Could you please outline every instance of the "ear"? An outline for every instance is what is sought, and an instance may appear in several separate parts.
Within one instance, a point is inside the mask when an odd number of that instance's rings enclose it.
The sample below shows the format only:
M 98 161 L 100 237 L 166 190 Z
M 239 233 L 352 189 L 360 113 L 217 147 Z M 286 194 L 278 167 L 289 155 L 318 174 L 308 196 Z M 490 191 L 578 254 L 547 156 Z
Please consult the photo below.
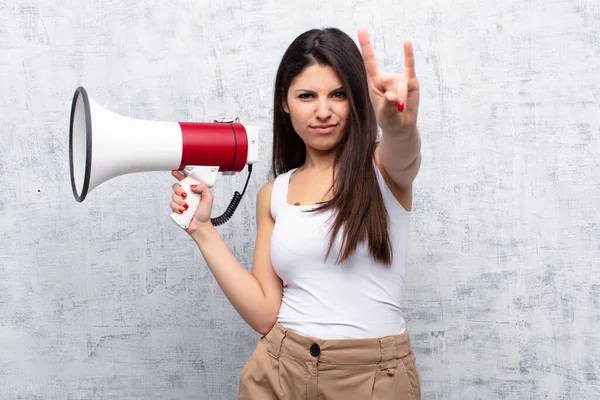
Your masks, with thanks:
M 281 106 L 284 111 L 285 112 L 289 114 L 289 107 L 286 98 L 285 91 L 282 86 L 281 90 L 280 88 L 281 93 L 281 97 L 282 101 L 281 102 Z

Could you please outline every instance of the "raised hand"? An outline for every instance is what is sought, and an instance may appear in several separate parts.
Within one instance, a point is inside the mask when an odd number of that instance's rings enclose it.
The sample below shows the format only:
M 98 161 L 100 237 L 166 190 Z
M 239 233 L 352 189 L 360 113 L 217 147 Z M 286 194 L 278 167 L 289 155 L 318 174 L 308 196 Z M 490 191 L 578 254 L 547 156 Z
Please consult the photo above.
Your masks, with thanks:
M 380 73 L 368 34 L 365 29 L 358 29 L 358 38 L 367 74 L 371 101 L 375 111 L 378 125 L 385 132 L 397 132 L 413 129 L 416 125 L 419 103 L 419 84 L 415 73 L 413 48 L 410 41 L 404 41 L 404 73 Z

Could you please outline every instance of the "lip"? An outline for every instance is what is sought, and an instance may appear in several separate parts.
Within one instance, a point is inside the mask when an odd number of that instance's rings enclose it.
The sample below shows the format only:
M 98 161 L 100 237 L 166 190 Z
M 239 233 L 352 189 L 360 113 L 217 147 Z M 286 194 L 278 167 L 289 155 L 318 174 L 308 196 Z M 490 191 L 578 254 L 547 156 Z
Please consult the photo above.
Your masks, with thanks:
M 320 133 L 329 133 L 338 125 L 336 124 L 326 124 L 322 125 L 312 125 L 311 128 L 316 131 Z

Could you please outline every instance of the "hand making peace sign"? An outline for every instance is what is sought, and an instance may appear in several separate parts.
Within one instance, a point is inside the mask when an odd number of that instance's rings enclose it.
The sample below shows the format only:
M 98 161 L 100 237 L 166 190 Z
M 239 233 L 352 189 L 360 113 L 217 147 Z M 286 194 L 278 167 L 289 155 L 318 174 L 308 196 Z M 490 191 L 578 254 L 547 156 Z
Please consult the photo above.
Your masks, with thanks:
M 358 29 L 358 37 L 364 62 L 366 69 L 371 101 L 374 108 L 378 124 L 383 132 L 396 132 L 414 128 L 416 124 L 419 104 L 419 86 L 414 67 L 414 52 L 410 41 L 404 41 L 404 73 L 380 73 L 367 31 L 363 29 Z

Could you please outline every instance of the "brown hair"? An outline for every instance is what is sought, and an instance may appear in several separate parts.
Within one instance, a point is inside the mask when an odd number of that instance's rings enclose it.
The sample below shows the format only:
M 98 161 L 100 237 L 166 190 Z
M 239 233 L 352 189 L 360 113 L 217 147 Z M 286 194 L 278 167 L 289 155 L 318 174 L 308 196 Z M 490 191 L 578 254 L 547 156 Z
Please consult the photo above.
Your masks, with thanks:
M 310 30 L 297 37 L 284 53 L 276 75 L 274 97 L 272 172 L 273 177 L 305 164 L 306 145 L 293 129 L 289 115 L 284 111 L 283 106 L 293 79 L 307 67 L 316 63 L 333 68 L 342 80 L 350 107 L 350 115 L 346 127 L 347 131 L 336 150 L 334 165 L 334 197 L 312 211 L 333 209 L 335 218 L 331 228 L 331 236 L 326 257 L 328 257 L 337 234 L 343 231 L 342 247 L 336 262 L 342 262 L 351 256 L 361 242 L 368 241 L 369 252 L 374 259 L 387 265 L 391 264 L 392 252 L 388 229 L 388 216 L 377 180 L 373 156 L 377 141 L 377 126 L 375 114 L 370 100 L 365 66 L 359 49 L 349 36 L 336 28 Z

